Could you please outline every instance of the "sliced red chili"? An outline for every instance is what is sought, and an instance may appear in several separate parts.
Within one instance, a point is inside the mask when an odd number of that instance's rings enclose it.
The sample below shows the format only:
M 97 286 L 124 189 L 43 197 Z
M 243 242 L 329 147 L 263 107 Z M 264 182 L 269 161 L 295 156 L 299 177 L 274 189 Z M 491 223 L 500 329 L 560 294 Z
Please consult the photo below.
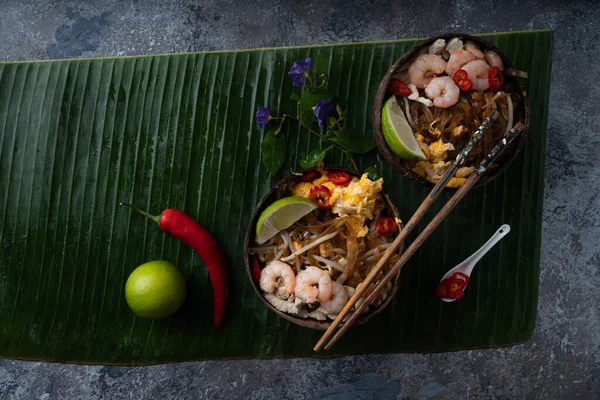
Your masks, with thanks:
M 321 208 L 328 209 L 333 206 L 328 202 L 331 196 L 331 191 L 326 186 L 322 185 L 317 185 L 311 187 L 309 196 L 311 200 Z
M 467 285 L 469 281 L 469 277 L 465 274 L 461 272 L 456 272 L 451 276 L 445 279 L 440 283 L 436 289 L 436 295 L 442 298 L 459 299 L 464 296 L 464 290 Z
M 450 278 L 447 284 L 448 292 L 450 298 L 458 298 L 463 296 L 464 294 L 463 290 L 465 285 L 464 281 L 460 279 L 455 278 L 451 277 L 453 278 Z
M 392 217 L 380 217 L 376 223 L 376 228 L 377 232 L 381 235 L 385 235 L 390 234 L 396 232 L 397 227 L 395 219 Z
M 452 299 L 459 299 L 463 297 L 464 297 L 464 292 L 462 289 L 458 289 L 458 288 L 454 290 L 451 290 L 448 297 Z
M 252 276 L 253 280 L 257 283 L 259 283 L 261 275 L 261 270 L 259 261 L 257 257 L 253 257 L 252 264 Z
M 447 291 L 446 281 L 445 280 L 441 282 L 440 282 L 436 289 L 436 296 L 440 297 L 441 298 L 448 298 Z
M 471 90 L 473 85 L 472 81 L 469 79 L 468 74 L 464 69 L 460 69 L 454 74 L 453 79 L 461 91 L 465 91 L 466 92 Z
M 388 91 L 397 96 L 408 96 L 412 94 L 412 90 L 406 86 L 406 84 L 399 79 L 397 78 L 392 78 L 388 86 Z
M 503 86 L 504 82 L 504 77 L 502 71 L 496 65 L 489 70 L 488 75 L 488 82 L 490 87 L 493 91 L 497 91 L 498 90 Z
M 333 171 L 335 172 L 330 172 L 329 171 L 328 176 L 331 182 L 336 185 L 344 187 L 349 185 L 352 180 L 351 176 L 346 172 L 342 171 Z
M 470 277 L 464 273 L 460 272 L 456 272 L 451 276 L 458 279 L 460 279 L 461 278 L 467 282 L 465 283 L 468 283 L 470 279 Z
M 323 175 L 317 170 L 311 170 L 303 173 L 303 181 L 306 182 L 311 182 L 316 179 L 320 178 Z

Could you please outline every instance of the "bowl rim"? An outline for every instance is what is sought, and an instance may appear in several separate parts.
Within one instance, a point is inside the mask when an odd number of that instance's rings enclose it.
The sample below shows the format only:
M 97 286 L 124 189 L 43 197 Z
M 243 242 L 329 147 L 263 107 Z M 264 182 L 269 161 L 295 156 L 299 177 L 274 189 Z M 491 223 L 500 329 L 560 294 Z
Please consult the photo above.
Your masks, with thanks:
M 301 179 L 302 175 L 289 175 L 278 182 L 268 190 L 258 203 L 252 215 L 246 234 L 244 245 L 244 261 L 247 277 L 257 295 L 267 307 L 281 317 L 297 325 L 318 330 L 325 330 L 331 325 L 332 320 L 328 319 L 324 321 L 320 321 L 308 318 L 303 318 L 285 313 L 277 309 L 268 301 L 265 298 L 262 291 L 252 277 L 252 264 L 251 257 L 248 250 L 255 237 L 255 225 L 260 215 L 265 208 L 274 201 L 271 197 L 283 186 L 296 179 Z M 365 323 L 378 314 L 389 304 L 398 290 L 400 273 L 400 270 L 394 278 L 392 282 L 393 286 L 387 298 L 375 309 L 362 315 L 353 325 L 359 325 Z M 334 166 L 325 166 L 322 168 L 311 168 L 298 170 L 297 173 L 302 174 L 306 172 L 320 169 L 329 170 L 343 171 L 348 173 L 355 177 L 361 177 L 362 173 L 358 171 L 342 167 Z M 385 203 L 391 213 L 400 219 L 398 210 L 389 197 L 389 196 L 383 189 L 381 192 Z M 398 250 L 400 255 L 404 250 L 404 242 L 400 245 Z M 402 222 L 398 228 L 403 229 Z
M 389 148 L 383 136 L 381 121 L 381 114 L 386 98 L 387 88 L 393 74 L 403 65 L 415 56 L 418 52 L 438 39 L 450 39 L 456 37 L 466 40 L 471 40 L 483 47 L 495 51 L 501 58 L 506 68 L 515 68 L 512 63 L 499 48 L 480 37 L 462 33 L 447 33 L 425 39 L 411 48 L 393 63 L 381 80 L 374 101 L 372 111 L 372 118 L 373 134 L 378 150 L 386 161 L 405 178 L 425 186 L 433 187 L 435 184 L 408 168 Z M 512 77 L 516 83 L 519 93 L 523 99 L 523 131 L 504 153 L 496 167 L 481 177 L 474 187 L 481 186 L 493 180 L 504 172 L 517 156 L 524 144 L 530 123 L 530 107 L 523 80 L 519 77 Z M 445 190 L 454 190 L 459 189 L 446 187 Z

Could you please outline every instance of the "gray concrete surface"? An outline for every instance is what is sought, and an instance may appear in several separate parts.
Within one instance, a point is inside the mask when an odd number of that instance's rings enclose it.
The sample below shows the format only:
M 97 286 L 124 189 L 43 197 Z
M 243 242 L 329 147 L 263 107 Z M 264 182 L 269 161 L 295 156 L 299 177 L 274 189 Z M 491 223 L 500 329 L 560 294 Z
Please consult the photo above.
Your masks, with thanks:
M 529 343 L 512 348 L 427 355 L 362 356 L 322 360 L 304 359 L 204 362 L 134 368 L 68 365 L 0 360 L 0 399 L 241 398 L 305 398 L 488 399 L 537 398 L 550 399 L 600 399 L 600 209 L 599 188 L 600 118 L 598 110 L 600 65 L 600 8 L 595 1 L 435 1 L 310 1 L 301 5 L 291 1 L 216 1 L 92 0 L 88 1 L 32 0 L 0 0 L 0 60 L 17 60 L 125 55 L 361 41 L 427 36 L 449 31 L 481 32 L 549 28 L 554 30 L 554 50 L 550 107 L 539 313 L 534 337 Z

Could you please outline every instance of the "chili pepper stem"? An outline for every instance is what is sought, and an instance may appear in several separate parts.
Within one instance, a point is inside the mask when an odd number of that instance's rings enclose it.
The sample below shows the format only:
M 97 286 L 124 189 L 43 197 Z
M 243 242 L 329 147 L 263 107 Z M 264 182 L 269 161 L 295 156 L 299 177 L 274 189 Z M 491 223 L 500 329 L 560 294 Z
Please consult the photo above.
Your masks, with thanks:
M 156 223 L 160 225 L 160 216 L 155 216 L 150 214 L 145 211 L 140 209 L 129 203 L 125 202 L 120 202 L 119 205 L 124 206 L 130 207 L 131 208 L 138 213 L 147 217 L 152 220 Z

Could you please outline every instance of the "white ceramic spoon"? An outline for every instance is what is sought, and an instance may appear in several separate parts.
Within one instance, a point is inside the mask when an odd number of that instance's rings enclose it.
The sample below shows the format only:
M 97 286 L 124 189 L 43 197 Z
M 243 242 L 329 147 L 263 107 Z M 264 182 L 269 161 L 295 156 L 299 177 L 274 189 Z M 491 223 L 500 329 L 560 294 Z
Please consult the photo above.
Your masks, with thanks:
M 510 232 L 510 225 L 503 224 L 496 232 L 482 247 L 465 260 L 447 272 L 442 278 L 440 282 L 457 272 L 461 272 L 470 277 L 471 274 L 477 262 L 495 245 L 505 236 Z M 441 299 L 445 302 L 453 302 L 457 299 L 443 298 Z

